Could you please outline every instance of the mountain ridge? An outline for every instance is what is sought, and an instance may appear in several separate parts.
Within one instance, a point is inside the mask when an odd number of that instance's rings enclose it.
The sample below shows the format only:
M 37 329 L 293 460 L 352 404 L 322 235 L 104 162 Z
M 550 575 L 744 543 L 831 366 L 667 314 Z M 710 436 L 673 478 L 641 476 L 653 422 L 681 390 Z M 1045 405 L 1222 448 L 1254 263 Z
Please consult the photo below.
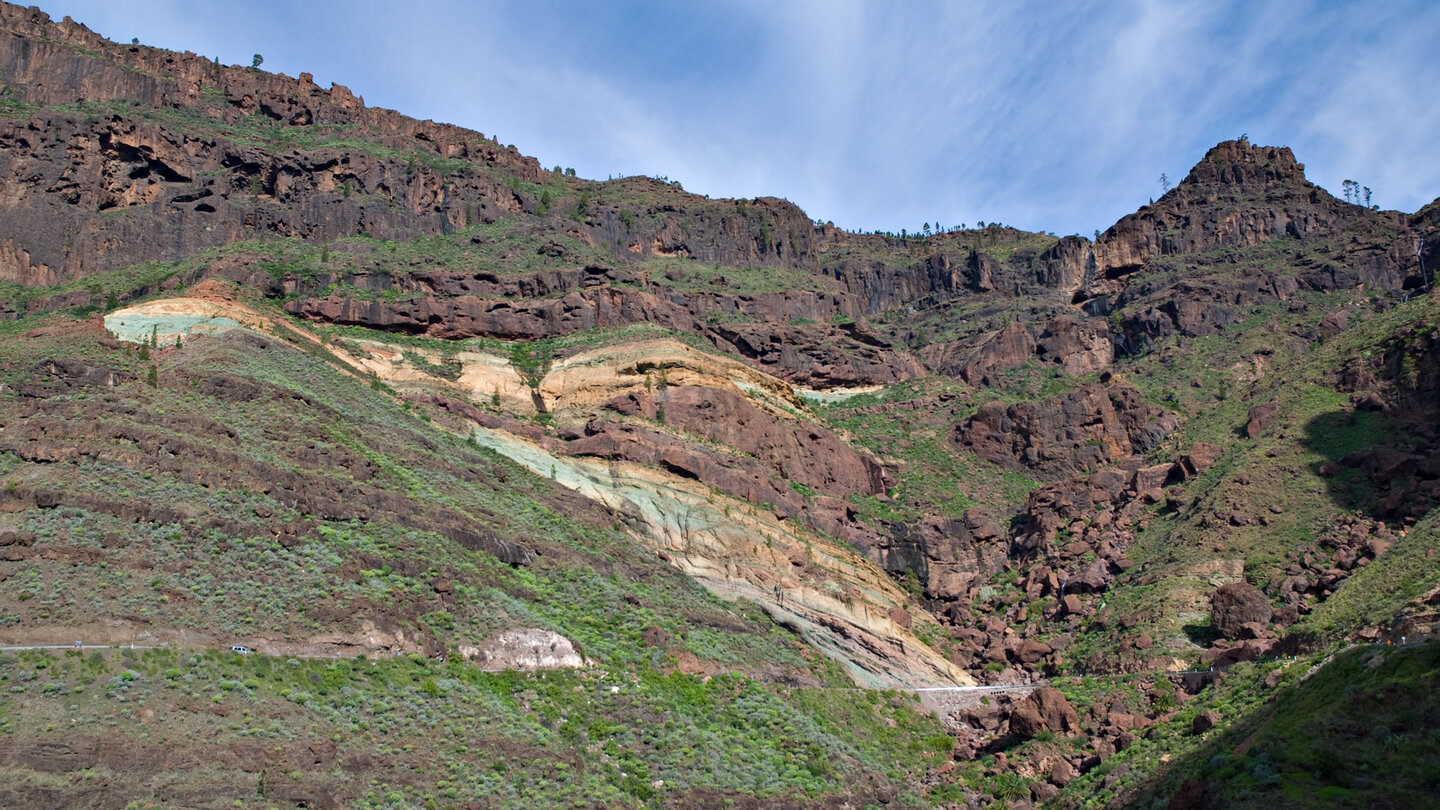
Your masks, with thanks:
M 1304 692 L 1285 655 L 1319 668 L 1340 646 L 1433 635 L 1440 467 L 1436 204 L 1410 215 L 1350 205 L 1308 182 L 1290 149 L 1222 141 L 1173 189 L 1091 240 L 991 226 L 919 237 L 841 232 L 781 199 L 710 200 L 653 177 L 594 182 L 552 171 L 478 133 L 367 107 L 348 90 L 105 39 L 36 10 L 0 5 L 0 508 L 0 639 L 52 640 L 87 627 L 111 644 L 149 632 L 177 649 L 0 655 L 0 765 L 16 776 L 5 802 L 80 801 L 52 775 L 103 766 L 127 800 L 347 806 L 598 804 L 636 806 L 1045 803 L 1066 808 L 1177 800 L 1272 806 L 1289 778 L 1244 781 L 1260 762 L 1224 769 L 1190 755 Z M 149 735 L 204 740 L 215 774 L 153 746 L 132 760 L 113 751 Z M 973 683 L 994 687 L 993 697 L 912 699 L 874 689 Z M 284 721 L 271 745 L 229 719 L 253 712 Z M 64 734 L 66 718 L 118 729 L 103 740 Z M 1200 794 L 1180 777 L 1217 770 L 1227 782 Z M 263 655 L 223 655 L 225 640 Z M 1157 764 L 1184 754 L 1179 775 Z

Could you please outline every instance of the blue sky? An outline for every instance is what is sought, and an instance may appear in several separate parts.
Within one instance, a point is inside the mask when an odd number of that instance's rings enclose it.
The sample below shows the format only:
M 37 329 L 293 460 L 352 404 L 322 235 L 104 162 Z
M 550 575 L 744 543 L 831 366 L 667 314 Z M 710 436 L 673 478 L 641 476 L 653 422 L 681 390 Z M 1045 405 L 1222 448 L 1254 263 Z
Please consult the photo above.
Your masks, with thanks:
M 617 2 L 321 2 L 182 0 L 36 0 L 57 19 L 67 14 L 111 39 L 188 50 L 247 66 L 258 51 L 269 70 L 345 84 L 370 104 L 477 129 L 551 165 L 574 167 L 581 176 L 664 175 L 709 196 L 786 196 L 815 218 L 853 229 L 917 230 L 924 222 L 952 225 L 997 221 L 1032 230 L 1090 234 L 1161 194 L 1161 173 L 1175 183 L 1217 142 L 1246 133 L 1254 143 L 1291 146 L 1312 180 L 1338 195 L 1345 178 L 1370 186 L 1379 205 L 1412 212 L 1440 194 L 1440 2 L 1230 2 L 964 3 L 737 0 Z

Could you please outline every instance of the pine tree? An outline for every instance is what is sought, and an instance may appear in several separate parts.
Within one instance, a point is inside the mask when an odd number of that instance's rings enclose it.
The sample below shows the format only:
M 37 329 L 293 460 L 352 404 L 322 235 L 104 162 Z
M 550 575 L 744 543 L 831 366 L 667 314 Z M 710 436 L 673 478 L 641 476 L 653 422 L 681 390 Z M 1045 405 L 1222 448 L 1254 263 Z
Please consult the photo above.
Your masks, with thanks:
M 149 386 L 153 388 L 158 388 L 158 369 L 156 365 L 152 364 L 149 369 L 146 381 Z

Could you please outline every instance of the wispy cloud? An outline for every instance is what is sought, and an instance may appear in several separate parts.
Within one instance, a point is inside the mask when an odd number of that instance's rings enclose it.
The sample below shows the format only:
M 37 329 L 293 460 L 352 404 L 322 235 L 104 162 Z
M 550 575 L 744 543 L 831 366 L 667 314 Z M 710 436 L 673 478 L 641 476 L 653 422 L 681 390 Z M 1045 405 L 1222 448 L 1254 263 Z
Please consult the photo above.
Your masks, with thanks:
M 58 0 L 46 10 L 73 16 L 108 36 L 219 55 L 226 62 L 246 62 L 253 51 L 266 54 L 266 67 L 348 84 L 374 103 L 495 133 L 548 165 L 574 166 L 585 177 L 638 173 L 668 175 L 697 192 L 728 196 L 785 195 L 817 217 L 851 228 L 915 229 L 922 223 L 996 221 L 1065 233 L 1103 228 L 1160 192 L 1160 173 L 1177 182 L 1215 141 L 1247 133 L 1255 142 L 1291 145 L 1315 181 L 1332 189 L 1349 177 L 1373 187 L 1379 203 L 1412 211 L 1440 193 L 1440 93 L 1427 78 L 1440 74 L 1440 54 L 1431 41 L 1440 24 L 1440 5 L 1419 0 L 1345 4 L 1315 0 L 1029 4 L 891 3 L 866 0 L 692 3 L 649 0 L 594 4 L 538 0 L 529 4 L 419 3 L 198 3 L 175 0 Z

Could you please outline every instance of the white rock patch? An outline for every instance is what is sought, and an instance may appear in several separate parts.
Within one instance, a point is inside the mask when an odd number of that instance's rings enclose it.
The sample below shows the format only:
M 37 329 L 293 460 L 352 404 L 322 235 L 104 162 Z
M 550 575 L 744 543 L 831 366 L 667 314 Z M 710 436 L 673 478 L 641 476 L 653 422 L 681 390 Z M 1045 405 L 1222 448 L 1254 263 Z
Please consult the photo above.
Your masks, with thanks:
M 462 655 L 483 668 L 525 671 L 556 669 L 574 669 L 593 665 L 579 653 L 570 640 L 554 632 L 541 629 L 518 629 L 502 631 L 492 636 L 479 648 L 464 646 L 460 648 Z

